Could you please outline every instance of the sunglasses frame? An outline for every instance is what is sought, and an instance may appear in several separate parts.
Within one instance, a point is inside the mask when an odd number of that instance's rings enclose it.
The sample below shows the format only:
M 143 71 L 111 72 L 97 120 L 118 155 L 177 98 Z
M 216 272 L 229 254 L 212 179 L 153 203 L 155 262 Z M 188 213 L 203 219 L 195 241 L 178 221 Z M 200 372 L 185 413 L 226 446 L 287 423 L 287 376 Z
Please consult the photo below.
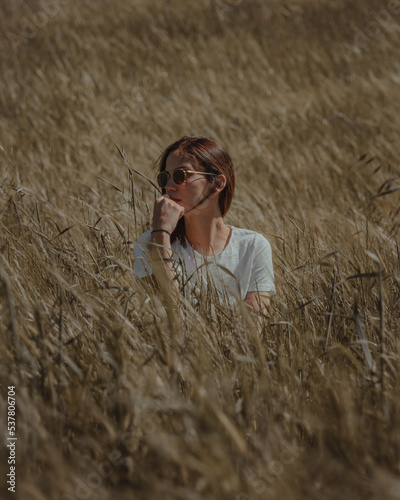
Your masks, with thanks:
M 165 170 L 161 172 L 157 175 L 157 182 L 160 188 L 163 189 L 166 187 L 168 182 L 171 177 L 173 178 L 175 184 L 180 185 L 186 182 L 187 178 L 187 174 L 193 174 L 197 173 L 199 174 L 211 176 L 216 176 L 220 174 L 206 172 L 189 170 L 182 168 L 176 168 L 172 173 L 172 174 L 168 171 Z M 183 176 L 183 180 L 181 182 L 177 182 L 175 178 L 175 173 L 179 172 L 180 171 L 184 172 Z M 163 185 L 161 185 L 160 178 L 160 177 L 166 175 L 167 177 L 166 183 Z

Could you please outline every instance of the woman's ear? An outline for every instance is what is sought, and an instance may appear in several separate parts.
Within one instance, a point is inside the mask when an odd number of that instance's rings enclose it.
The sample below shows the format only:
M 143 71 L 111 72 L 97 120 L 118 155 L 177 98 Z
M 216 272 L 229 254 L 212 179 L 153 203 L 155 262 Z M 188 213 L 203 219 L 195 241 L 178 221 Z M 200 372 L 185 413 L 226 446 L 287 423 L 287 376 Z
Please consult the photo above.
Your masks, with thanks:
M 221 174 L 217 176 L 215 180 L 215 192 L 219 193 L 226 187 L 227 181 L 226 176 L 222 174 Z

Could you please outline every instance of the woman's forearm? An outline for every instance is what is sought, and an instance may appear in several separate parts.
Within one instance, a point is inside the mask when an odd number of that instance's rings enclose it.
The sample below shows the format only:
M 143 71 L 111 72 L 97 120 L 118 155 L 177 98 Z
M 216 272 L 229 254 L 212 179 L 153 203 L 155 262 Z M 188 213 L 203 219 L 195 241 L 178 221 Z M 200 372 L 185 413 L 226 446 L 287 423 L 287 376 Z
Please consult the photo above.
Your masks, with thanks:
M 179 289 L 179 285 L 176 279 L 176 273 L 174 267 L 173 251 L 171 245 L 171 239 L 169 233 L 162 231 L 153 232 L 151 236 L 151 242 L 153 243 L 151 251 L 151 256 L 153 271 L 153 276 L 155 275 L 159 278 L 165 277 L 171 281 L 177 289 Z M 161 274 L 161 276 L 157 275 Z

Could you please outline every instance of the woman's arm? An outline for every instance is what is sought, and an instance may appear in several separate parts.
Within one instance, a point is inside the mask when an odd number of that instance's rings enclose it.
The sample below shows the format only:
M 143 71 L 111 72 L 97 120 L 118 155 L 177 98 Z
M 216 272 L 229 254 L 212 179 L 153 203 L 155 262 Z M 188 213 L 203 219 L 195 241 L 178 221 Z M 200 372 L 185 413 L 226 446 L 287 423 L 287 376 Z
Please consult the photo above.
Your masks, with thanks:
M 170 236 L 167 232 L 161 231 L 152 232 L 151 241 L 153 244 L 150 253 L 151 263 L 152 261 L 153 274 L 143 279 L 154 287 L 159 289 L 159 284 L 156 275 L 160 279 L 164 279 L 166 278 L 178 288 L 179 286 L 175 276 L 173 253 L 170 240 Z
M 179 219 L 183 215 L 184 209 L 165 194 L 157 199 L 155 201 L 153 213 L 153 228 L 151 232 L 151 242 L 149 256 L 153 271 L 151 275 L 144 278 L 145 282 L 159 289 L 159 279 L 163 280 L 167 279 L 179 288 L 177 281 L 175 279 L 175 275 L 173 253 L 171 242 L 171 235 L 175 228 Z
M 271 296 L 270 292 L 247 292 L 244 302 L 251 307 L 260 319 L 262 319 L 261 326 L 269 324 L 268 323 L 270 304 L 270 296 Z

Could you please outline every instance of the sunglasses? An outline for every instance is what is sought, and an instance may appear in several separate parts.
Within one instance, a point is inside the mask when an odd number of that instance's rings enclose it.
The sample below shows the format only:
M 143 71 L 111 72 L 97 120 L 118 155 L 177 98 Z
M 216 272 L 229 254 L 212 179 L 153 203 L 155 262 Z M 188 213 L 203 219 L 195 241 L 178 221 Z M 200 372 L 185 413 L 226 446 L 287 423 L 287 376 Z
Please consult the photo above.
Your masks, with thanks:
M 187 174 L 193 174 L 195 173 L 204 175 L 215 176 L 219 174 L 217 174 L 198 171 L 193 171 L 181 168 L 176 168 L 172 174 L 172 178 L 175 184 L 179 185 L 185 182 L 187 178 Z M 157 176 L 157 182 L 160 188 L 165 188 L 171 176 L 171 173 L 167 171 L 161 171 Z

